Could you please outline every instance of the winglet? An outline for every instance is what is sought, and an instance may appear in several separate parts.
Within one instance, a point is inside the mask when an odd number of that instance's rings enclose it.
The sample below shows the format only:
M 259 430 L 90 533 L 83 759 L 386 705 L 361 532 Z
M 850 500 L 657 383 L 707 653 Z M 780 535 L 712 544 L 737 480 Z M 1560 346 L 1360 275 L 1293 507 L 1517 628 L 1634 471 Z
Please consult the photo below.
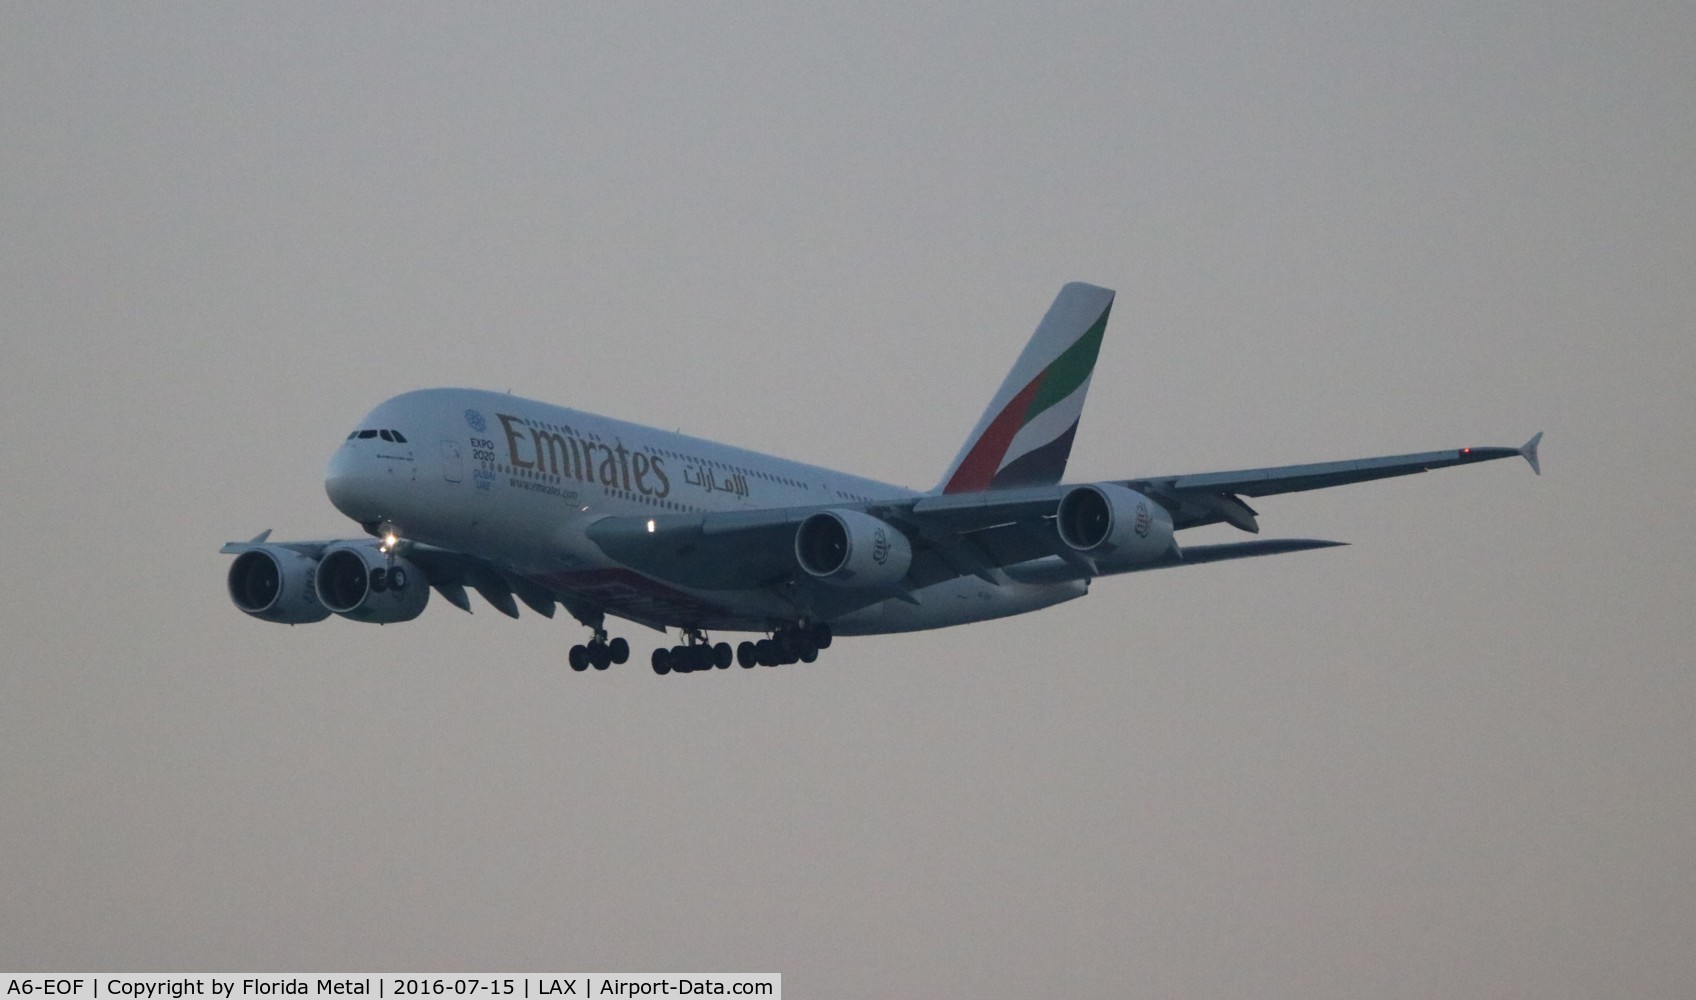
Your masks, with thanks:
M 266 529 L 248 542 L 247 545 L 254 545 L 263 544 L 272 533 L 272 529 Z
M 1525 458 L 1536 474 L 1540 475 L 1540 463 L 1538 455 L 1538 448 L 1544 433 L 1539 431 L 1517 451 Z

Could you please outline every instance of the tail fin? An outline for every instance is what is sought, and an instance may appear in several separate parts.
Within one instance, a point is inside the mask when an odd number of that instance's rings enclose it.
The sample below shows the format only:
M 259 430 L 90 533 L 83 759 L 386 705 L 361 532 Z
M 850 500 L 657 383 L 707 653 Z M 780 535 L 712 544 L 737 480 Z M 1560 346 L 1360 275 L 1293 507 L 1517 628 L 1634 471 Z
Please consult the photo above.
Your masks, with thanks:
M 1058 483 L 1064 472 L 1115 294 L 1112 290 L 1081 283 L 1068 283 L 1061 290 L 939 485 L 937 492 L 948 494 Z

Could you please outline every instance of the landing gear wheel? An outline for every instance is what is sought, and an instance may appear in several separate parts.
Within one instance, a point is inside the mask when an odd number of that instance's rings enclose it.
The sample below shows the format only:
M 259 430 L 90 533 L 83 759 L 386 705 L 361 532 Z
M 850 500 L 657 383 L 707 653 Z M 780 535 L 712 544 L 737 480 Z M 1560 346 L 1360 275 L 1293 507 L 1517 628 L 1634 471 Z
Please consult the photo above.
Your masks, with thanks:
M 804 641 L 798 653 L 798 657 L 801 662 L 811 664 L 817 660 L 819 653 L 818 647 L 809 641 Z
M 652 668 L 656 674 L 663 676 L 672 670 L 671 659 L 667 650 L 663 648 L 657 648 L 652 653 L 651 662 Z
M 568 654 L 568 661 L 570 666 L 574 671 L 581 672 L 587 670 L 590 665 L 588 652 L 583 645 L 573 645 Z
M 774 653 L 779 664 L 784 665 L 794 664 L 800 660 L 800 653 L 805 640 L 800 633 L 786 630 L 778 632 L 773 638 Z
M 605 643 L 596 642 L 589 645 L 589 658 L 591 666 L 598 671 L 604 671 L 612 664 L 613 660 L 612 654 Z
M 737 661 L 742 668 L 751 668 L 758 665 L 758 661 L 754 642 L 744 641 L 738 644 L 736 652 Z
M 714 665 L 719 669 L 727 669 L 734 660 L 734 654 L 731 646 L 726 642 L 721 642 L 712 647 L 714 658 Z
M 833 638 L 831 630 L 828 624 L 820 622 L 813 625 L 808 630 L 808 635 L 813 645 L 820 651 L 830 648 Z
M 628 661 L 630 650 L 627 640 L 619 636 L 606 645 L 610 655 L 610 662 L 614 664 L 622 664 Z

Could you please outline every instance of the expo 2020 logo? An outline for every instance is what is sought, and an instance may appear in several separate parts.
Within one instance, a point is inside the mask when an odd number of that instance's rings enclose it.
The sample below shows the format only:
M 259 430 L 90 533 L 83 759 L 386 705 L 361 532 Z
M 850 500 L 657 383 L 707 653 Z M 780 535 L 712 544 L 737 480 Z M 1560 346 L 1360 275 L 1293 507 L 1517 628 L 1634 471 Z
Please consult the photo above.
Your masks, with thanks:
M 481 433 L 485 431 L 487 426 L 484 418 L 479 411 L 472 409 L 467 409 L 464 414 L 466 422 L 471 429 L 477 433 Z

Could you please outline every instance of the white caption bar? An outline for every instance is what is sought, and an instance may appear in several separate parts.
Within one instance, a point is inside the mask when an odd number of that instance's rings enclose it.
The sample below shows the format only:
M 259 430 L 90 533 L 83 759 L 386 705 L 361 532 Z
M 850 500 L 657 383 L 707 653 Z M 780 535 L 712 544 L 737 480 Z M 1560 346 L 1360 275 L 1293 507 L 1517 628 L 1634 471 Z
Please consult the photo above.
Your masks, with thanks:
M 118 973 L 84 974 L 0 974 L 6 986 L 0 1000 L 49 997 L 58 1000 L 177 1000 L 187 997 L 226 998 L 230 1000 L 343 997 L 373 997 L 379 1000 L 429 1000 L 452 997 L 503 1000 L 577 1000 L 607 997 L 750 997 L 782 999 L 781 974 L 679 973 L 601 973 L 434 975 L 384 974 L 140 974 Z

